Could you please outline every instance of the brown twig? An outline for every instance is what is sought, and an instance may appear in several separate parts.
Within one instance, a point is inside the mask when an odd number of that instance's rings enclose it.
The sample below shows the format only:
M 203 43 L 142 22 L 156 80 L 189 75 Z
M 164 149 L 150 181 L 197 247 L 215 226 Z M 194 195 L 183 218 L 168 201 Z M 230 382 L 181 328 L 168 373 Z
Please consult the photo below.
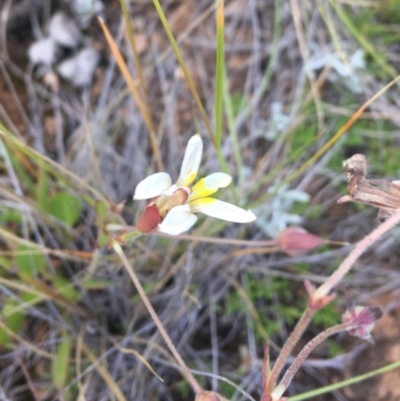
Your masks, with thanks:
M 330 291 L 334 288 L 343 277 L 351 268 L 357 259 L 375 242 L 384 234 L 400 222 L 400 209 L 397 209 L 394 214 L 357 244 L 353 250 L 334 273 L 317 289 L 313 292 L 312 297 L 314 302 L 322 299 L 328 295 Z
M 35 387 L 34 383 L 33 383 L 27 368 L 24 362 L 21 357 L 18 353 L 18 349 L 16 352 L 20 367 L 29 388 L 35 401 L 40 401 L 41 398 Z
M 204 391 L 191 372 L 183 360 L 173 343 L 159 318 L 151 304 L 144 290 L 133 269 L 125 255 L 120 244 L 117 241 L 113 241 L 111 245 L 120 258 L 132 280 L 145 306 L 172 354 L 181 368 L 182 373 L 197 395 L 201 395 Z

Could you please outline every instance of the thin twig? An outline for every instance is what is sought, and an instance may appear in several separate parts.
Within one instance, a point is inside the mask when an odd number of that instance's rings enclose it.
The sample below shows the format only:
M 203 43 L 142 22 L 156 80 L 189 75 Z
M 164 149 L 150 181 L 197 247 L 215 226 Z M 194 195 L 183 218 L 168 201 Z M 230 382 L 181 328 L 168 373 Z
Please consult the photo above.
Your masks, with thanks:
M 261 247 L 266 247 L 275 245 L 276 241 L 274 240 L 262 240 L 258 241 L 248 240 L 242 240 L 226 238 L 221 238 L 201 236 L 185 234 L 181 234 L 173 236 L 159 231 L 156 231 L 150 234 L 153 235 L 179 240 L 197 241 L 200 242 L 218 244 L 238 246 Z M 118 224 L 108 224 L 106 228 L 109 231 L 126 231 L 128 232 L 137 230 L 135 226 L 122 225 Z
M 98 20 L 105 36 L 110 49 L 114 56 L 127 85 L 143 118 L 143 120 L 148 130 L 150 142 L 155 160 L 159 171 L 163 171 L 163 165 L 159 148 L 152 120 L 149 112 L 144 105 L 139 92 L 126 64 L 115 42 L 104 21 L 100 16 Z
M 35 401 L 39 401 L 41 398 L 36 389 L 34 383 L 33 383 L 28 370 L 24 362 L 18 353 L 17 351 L 16 354 L 23 374 L 25 378 L 29 388 L 32 394 L 32 396 Z
M 117 241 L 113 241 L 112 246 L 113 248 L 120 258 L 132 280 L 143 302 L 160 333 L 174 357 L 181 368 L 182 373 L 193 389 L 196 395 L 201 395 L 204 391 L 187 366 L 178 352 L 151 304 L 144 290 L 133 269 L 125 255 L 120 245 Z
M 317 289 L 316 289 L 312 295 L 313 302 L 317 301 L 325 297 L 338 283 L 351 268 L 357 259 L 375 242 L 384 234 L 400 222 L 400 208 L 394 214 L 357 244 L 353 251 L 348 256 L 334 273 Z

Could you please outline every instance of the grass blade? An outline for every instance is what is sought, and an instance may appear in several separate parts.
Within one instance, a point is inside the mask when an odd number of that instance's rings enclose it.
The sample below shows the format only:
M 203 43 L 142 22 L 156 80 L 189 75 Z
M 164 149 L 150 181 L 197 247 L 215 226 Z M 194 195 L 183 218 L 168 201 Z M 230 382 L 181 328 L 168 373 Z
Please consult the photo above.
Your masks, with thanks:
M 166 17 L 159 0 L 153 0 L 153 3 L 172 47 L 177 58 L 179 64 L 182 70 L 190 90 L 195 101 L 207 130 L 212 143 L 216 146 L 215 134 L 212 128 L 208 117 L 199 96 L 192 79 L 188 68 L 182 56 L 177 43 L 172 32 Z

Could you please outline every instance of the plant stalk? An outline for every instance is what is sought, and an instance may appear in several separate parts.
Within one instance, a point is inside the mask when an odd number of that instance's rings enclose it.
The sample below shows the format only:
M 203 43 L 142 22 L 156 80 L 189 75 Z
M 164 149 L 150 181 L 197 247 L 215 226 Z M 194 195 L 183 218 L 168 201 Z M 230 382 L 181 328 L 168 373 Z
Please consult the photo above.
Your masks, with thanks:
M 180 355 L 169 336 L 149 300 L 137 276 L 125 255 L 120 244 L 114 240 L 112 244 L 113 248 L 120 258 L 132 280 L 141 298 L 151 317 L 172 354 L 181 368 L 184 377 L 192 387 L 197 396 L 205 392 L 192 374 Z
M 357 326 L 357 323 L 353 322 L 347 322 L 336 325 L 327 329 L 315 337 L 305 345 L 286 372 L 284 376 L 279 384 L 274 390 L 271 395 L 272 397 L 272 401 L 279 401 L 291 382 L 295 374 L 301 366 L 305 360 L 315 348 L 329 337 L 337 333 Z
M 270 393 L 275 386 L 276 381 L 285 364 L 286 361 L 293 349 L 311 321 L 315 311 L 309 308 L 307 308 L 296 325 L 296 326 L 285 343 L 273 367 L 267 386 L 267 393 Z
M 314 302 L 325 297 L 338 283 L 343 277 L 350 270 L 352 266 L 359 257 L 375 242 L 384 234 L 400 222 L 400 209 L 397 209 L 394 214 L 363 239 L 357 243 L 354 249 L 342 263 L 336 271 L 318 288 L 313 292 L 312 299 Z

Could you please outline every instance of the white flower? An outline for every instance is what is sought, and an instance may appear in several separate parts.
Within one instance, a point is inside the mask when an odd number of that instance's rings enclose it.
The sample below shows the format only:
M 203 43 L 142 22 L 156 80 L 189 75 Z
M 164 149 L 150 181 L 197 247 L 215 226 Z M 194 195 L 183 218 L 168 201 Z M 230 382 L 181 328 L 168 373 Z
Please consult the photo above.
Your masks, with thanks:
M 197 217 L 194 213 L 200 212 L 212 217 L 239 223 L 247 223 L 255 220 L 256 216 L 249 210 L 247 211 L 234 205 L 209 197 L 221 188 L 227 187 L 233 179 L 230 175 L 220 172 L 212 174 L 198 181 L 194 186 L 190 187 L 196 178 L 202 156 L 203 144 L 200 135 L 196 134 L 189 140 L 178 180 L 174 185 L 168 173 L 162 172 L 151 175 L 137 185 L 134 196 L 134 200 L 147 199 L 152 199 L 139 220 L 137 226 L 139 231 L 143 233 L 149 233 L 157 229 L 162 232 L 172 235 L 177 235 L 188 230 L 195 224 Z

